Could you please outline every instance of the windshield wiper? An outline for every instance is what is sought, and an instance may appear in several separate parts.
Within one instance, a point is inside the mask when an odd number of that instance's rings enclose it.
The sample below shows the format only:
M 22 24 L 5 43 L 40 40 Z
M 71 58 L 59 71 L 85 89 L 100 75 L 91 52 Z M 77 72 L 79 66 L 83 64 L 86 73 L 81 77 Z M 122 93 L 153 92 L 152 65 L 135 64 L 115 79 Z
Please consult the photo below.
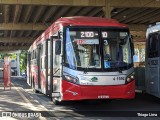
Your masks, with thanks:
M 117 72 L 122 73 L 123 72 L 121 68 L 121 66 L 120 68 L 118 64 L 122 64 L 121 63 L 117 63 L 115 66 L 115 68 L 119 71 Z
M 88 66 L 84 68 L 84 74 L 88 74 L 88 72 L 89 64 Z
M 119 73 L 122 73 L 122 71 L 120 67 L 117 67 Z

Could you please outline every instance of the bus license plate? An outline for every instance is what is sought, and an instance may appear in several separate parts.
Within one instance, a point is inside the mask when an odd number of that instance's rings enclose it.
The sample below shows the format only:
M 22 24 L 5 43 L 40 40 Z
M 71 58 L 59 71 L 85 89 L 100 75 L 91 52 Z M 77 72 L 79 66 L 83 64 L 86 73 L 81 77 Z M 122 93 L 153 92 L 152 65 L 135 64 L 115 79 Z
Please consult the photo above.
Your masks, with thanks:
M 107 95 L 99 95 L 98 98 L 99 99 L 109 98 L 109 96 Z

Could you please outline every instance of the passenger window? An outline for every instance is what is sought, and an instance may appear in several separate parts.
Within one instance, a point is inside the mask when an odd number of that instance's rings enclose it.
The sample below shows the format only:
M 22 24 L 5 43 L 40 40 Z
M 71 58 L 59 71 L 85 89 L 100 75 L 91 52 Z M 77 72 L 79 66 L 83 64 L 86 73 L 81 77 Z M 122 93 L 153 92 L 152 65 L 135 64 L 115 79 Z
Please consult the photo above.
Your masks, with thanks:
M 155 33 L 153 35 L 152 33 L 149 37 L 148 46 L 149 49 L 148 50 L 148 56 L 149 58 L 158 57 L 158 35 L 159 34 Z

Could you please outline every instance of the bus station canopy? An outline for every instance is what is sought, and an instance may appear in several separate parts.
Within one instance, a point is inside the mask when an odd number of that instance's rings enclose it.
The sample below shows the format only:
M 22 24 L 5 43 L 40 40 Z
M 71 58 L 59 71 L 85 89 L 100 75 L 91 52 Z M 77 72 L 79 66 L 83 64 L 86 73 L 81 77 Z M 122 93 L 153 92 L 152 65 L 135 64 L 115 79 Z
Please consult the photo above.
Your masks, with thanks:
M 28 49 L 29 47 L 38 36 L 56 20 L 61 17 L 76 16 L 84 16 L 105 17 L 112 18 L 117 20 L 120 22 L 128 25 L 130 29 L 133 36 L 134 43 L 145 43 L 145 35 L 147 27 L 151 24 L 155 24 L 156 22 L 160 21 L 160 0 L 102 0 L 0 0 L 0 51 L 24 50 Z

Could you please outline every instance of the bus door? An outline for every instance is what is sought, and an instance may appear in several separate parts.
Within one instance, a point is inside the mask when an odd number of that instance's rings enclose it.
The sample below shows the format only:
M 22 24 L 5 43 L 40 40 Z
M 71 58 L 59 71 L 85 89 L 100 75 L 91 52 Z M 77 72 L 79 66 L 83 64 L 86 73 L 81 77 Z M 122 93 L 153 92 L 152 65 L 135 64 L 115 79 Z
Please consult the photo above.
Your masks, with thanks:
M 160 37 L 160 35 L 159 35 L 156 33 L 152 34 L 150 34 L 148 39 L 147 46 L 147 52 L 146 56 L 147 54 L 146 58 L 147 56 L 146 63 L 147 61 L 146 68 L 146 88 L 147 92 L 153 95 L 158 96 L 159 92 L 159 85 L 160 85 L 159 81 L 160 77 L 159 72 L 159 66 L 160 62 L 159 57 L 159 50 L 158 52 L 159 44 L 159 40 L 158 40 Z
M 38 74 L 38 89 L 42 90 L 41 89 L 41 71 L 42 61 L 41 57 L 43 50 L 42 49 L 42 45 L 40 45 L 42 44 L 38 45 L 37 52 L 38 57 L 37 55 L 37 60 Z
M 50 41 L 52 40 L 48 39 L 47 38 L 46 45 L 46 60 L 45 58 L 46 62 L 45 60 L 46 66 L 46 94 L 49 95 L 51 94 L 50 83 L 50 71 L 51 61 L 50 63 L 51 55 L 51 50 L 50 45 L 51 47 L 51 42 Z
M 56 36 L 52 36 L 52 39 L 50 43 L 51 43 L 51 59 L 49 60 L 53 61 L 51 63 L 52 68 L 51 69 L 51 76 L 54 76 L 51 79 L 53 80 L 50 82 L 54 84 L 51 84 L 52 93 L 52 97 L 58 97 L 56 98 L 60 97 L 61 87 L 61 82 L 62 78 L 61 75 L 62 71 L 62 67 L 61 60 L 62 58 L 60 54 L 61 54 L 61 41 L 59 36 L 57 34 Z
M 41 83 L 41 85 L 42 93 L 47 94 L 48 94 L 48 90 L 47 87 L 48 85 L 47 76 L 46 72 L 47 73 L 46 67 L 47 65 L 46 60 L 47 62 L 46 58 L 47 60 L 47 41 L 46 41 L 41 45 L 40 58 L 41 58 L 40 61 L 40 75 L 41 79 L 40 77 Z

